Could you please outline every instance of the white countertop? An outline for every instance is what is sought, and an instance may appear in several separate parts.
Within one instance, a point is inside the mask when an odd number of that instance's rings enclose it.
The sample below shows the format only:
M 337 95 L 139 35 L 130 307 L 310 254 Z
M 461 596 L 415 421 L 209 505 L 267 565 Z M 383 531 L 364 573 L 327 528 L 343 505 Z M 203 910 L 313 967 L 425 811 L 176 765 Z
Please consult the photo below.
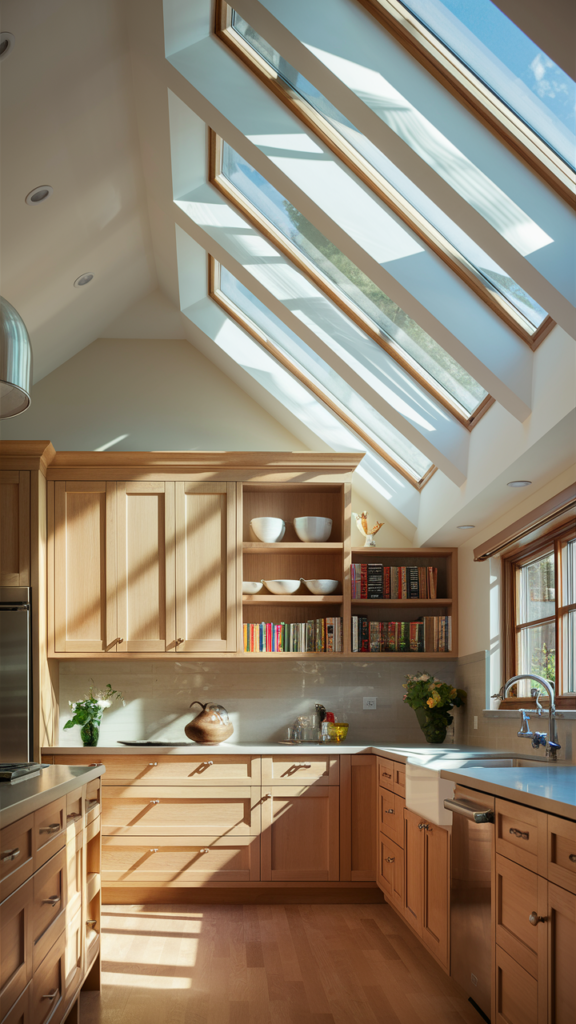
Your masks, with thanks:
M 85 766 L 77 766 L 55 765 L 44 768 L 39 776 L 14 783 L 0 781 L 0 828 L 5 827 L 103 774 L 106 769 L 102 766 L 91 767 Z
M 283 754 L 308 756 L 328 752 L 332 754 L 375 754 L 406 762 L 412 757 L 422 764 L 430 764 L 451 759 L 486 756 L 511 757 L 518 756 L 513 753 L 484 748 L 459 746 L 414 745 L 352 744 L 348 742 L 340 743 L 314 744 L 252 743 L 248 742 L 236 743 L 225 742 L 217 745 L 195 743 L 171 746 L 130 746 L 116 745 L 108 747 L 82 747 L 63 746 L 42 748 L 42 756 L 91 756 L 96 762 L 99 756 L 124 755 L 140 756 L 145 755 L 197 756 L 202 755 L 250 755 L 270 756 Z
M 441 777 L 472 789 L 519 803 L 575 820 L 576 816 L 576 766 L 550 763 L 532 767 L 516 767 L 474 768 L 458 769 L 451 771 L 447 768 L 441 771 Z

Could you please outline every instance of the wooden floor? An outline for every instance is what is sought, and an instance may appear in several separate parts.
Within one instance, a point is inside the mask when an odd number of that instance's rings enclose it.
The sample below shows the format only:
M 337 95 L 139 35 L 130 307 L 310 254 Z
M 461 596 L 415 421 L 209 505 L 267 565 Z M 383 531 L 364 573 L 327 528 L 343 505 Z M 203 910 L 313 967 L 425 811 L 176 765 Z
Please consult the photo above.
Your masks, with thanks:
M 206 906 L 103 906 L 103 992 L 82 994 L 81 1024 L 376 1024 L 480 1024 L 481 1018 L 389 906 L 376 905 Z

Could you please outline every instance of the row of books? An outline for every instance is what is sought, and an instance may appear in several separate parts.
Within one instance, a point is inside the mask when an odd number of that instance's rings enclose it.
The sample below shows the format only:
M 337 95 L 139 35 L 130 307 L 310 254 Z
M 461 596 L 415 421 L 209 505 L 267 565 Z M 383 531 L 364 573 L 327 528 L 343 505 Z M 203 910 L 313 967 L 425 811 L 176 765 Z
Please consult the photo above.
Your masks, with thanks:
M 448 652 L 452 650 L 452 616 L 427 616 L 419 620 L 410 622 L 387 622 L 371 621 L 365 616 L 352 616 L 352 652 L 388 652 L 392 651 L 421 652 Z
M 342 651 L 342 617 L 330 617 L 294 623 L 244 623 L 243 630 L 244 652 L 273 653 L 289 652 L 296 653 L 304 652 L 329 653 Z
M 387 566 L 380 563 L 353 563 L 351 567 L 351 595 L 353 599 L 437 599 L 437 568 L 430 566 Z

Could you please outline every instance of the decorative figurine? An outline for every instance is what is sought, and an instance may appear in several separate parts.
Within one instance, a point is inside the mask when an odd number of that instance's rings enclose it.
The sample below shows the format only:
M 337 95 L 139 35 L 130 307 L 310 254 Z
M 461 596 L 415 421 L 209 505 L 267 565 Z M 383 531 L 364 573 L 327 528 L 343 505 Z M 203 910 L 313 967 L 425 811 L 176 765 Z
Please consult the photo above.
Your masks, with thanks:
M 378 522 L 371 528 L 368 527 L 367 512 L 365 511 L 360 514 L 353 513 L 359 532 L 364 536 L 365 540 L 364 546 L 367 547 L 375 546 L 375 536 L 384 524 L 384 522 Z

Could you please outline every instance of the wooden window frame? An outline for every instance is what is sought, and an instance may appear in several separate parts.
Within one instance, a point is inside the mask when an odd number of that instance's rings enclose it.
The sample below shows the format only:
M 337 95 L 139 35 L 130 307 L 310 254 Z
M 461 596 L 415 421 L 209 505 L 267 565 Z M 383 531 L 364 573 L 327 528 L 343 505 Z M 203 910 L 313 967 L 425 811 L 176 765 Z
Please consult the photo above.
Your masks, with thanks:
M 495 401 L 488 394 L 469 417 L 461 406 L 414 360 L 397 345 L 390 340 L 366 314 L 325 276 L 305 254 L 268 220 L 222 173 L 223 145 L 224 140 L 209 128 L 209 181 L 234 206 L 320 290 L 351 320 L 366 334 L 370 337 L 399 364 L 458 421 L 470 431 Z
M 486 127 L 534 170 L 572 207 L 576 208 L 576 176 L 570 167 L 517 114 L 486 85 L 444 44 L 398 0 L 358 0 L 408 52 L 413 56 Z
M 576 708 L 576 692 L 564 692 L 565 681 L 564 676 L 563 639 L 564 621 L 569 613 L 576 609 L 576 603 L 564 604 L 563 569 L 562 552 L 569 541 L 576 539 L 576 527 L 573 523 L 568 526 L 564 523 L 538 539 L 517 547 L 502 560 L 503 572 L 502 634 L 503 640 L 503 682 L 518 673 L 518 635 L 526 626 L 554 621 L 556 630 L 556 664 L 555 697 L 557 706 L 565 708 Z M 555 581 L 555 613 L 532 623 L 519 623 L 519 594 L 518 579 L 521 568 L 548 551 L 554 551 Z M 500 707 L 535 707 L 535 701 L 529 697 L 516 697 L 502 699 Z M 548 697 L 540 699 L 542 704 L 548 703 Z
M 401 463 L 396 461 L 356 420 L 327 395 L 323 393 L 307 375 L 229 298 L 220 289 L 220 263 L 212 256 L 208 254 L 208 294 L 228 315 L 291 374 L 352 430 L 380 457 L 390 465 L 419 492 L 436 472 L 437 467 L 433 464 L 419 480 L 408 472 Z
M 271 90 L 290 110 L 328 146 L 335 155 L 397 215 L 534 351 L 555 325 L 555 321 L 548 315 L 537 329 L 533 330 L 527 318 L 495 288 L 465 256 L 461 253 L 332 126 L 328 121 L 283 80 L 265 60 L 233 29 L 231 18 L 233 8 L 224 0 L 216 0 L 216 34 Z M 477 419 L 481 405 L 475 415 Z

